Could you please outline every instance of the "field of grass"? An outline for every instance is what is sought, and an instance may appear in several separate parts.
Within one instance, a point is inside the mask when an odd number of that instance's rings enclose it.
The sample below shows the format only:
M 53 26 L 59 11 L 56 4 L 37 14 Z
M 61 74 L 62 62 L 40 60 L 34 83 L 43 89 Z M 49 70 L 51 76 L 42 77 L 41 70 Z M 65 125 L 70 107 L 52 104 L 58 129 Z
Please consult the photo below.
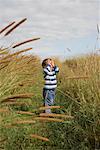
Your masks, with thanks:
M 59 66 L 60 70 L 58 77 L 58 86 L 56 94 L 55 104 L 52 110 L 53 114 L 50 116 L 44 116 L 43 112 L 44 112 L 42 93 L 43 83 L 44 85 L 41 63 L 40 59 L 36 56 L 31 55 L 26 55 L 26 51 L 31 51 L 31 48 L 26 49 L 16 52 L 12 52 L 10 49 L 1 47 L 0 50 L 0 149 L 9 150 L 73 150 L 95 150 L 100 148 L 100 55 L 93 54 L 82 57 L 70 59 L 63 62 L 61 62 L 57 59 L 55 59 L 56 64 Z M 10 33 L 9 31 L 6 35 Z

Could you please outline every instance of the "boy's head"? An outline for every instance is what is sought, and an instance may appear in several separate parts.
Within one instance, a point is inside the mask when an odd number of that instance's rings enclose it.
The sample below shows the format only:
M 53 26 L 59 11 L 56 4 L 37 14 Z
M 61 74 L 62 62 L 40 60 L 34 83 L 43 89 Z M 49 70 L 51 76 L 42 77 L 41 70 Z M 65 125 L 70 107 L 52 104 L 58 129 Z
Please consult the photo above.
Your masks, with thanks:
M 51 58 L 47 58 L 43 60 L 42 63 L 42 67 L 45 68 L 48 64 L 52 65 L 51 64 L 52 59 Z

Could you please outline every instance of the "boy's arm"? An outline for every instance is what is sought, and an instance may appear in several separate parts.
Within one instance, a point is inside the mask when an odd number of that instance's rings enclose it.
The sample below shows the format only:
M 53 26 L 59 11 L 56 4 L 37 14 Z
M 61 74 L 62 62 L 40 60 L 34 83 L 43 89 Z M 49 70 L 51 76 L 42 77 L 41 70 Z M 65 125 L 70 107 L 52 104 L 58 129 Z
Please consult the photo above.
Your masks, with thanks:
M 57 73 L 59 72 L 59 67 L 58 66 L 54 66 L 54 70 L 56 74 Z
M 51 66 L 49 65 L 47 65 L 47 67 L 43 69 L 44 73 L 48 75 L 54 75 L 55 71 L 53 70 L 51 70 Z
M 55 65 L 54 60 L 51 61 L 52 70 L 56 73 L 60 72 L 59 71 L 59 67 Z

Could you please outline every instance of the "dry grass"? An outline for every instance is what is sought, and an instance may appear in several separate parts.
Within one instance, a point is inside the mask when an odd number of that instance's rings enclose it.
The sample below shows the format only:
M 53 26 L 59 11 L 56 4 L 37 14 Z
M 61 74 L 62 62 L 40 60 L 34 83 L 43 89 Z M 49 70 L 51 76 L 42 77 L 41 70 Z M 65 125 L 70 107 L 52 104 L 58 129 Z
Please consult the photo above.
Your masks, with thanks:
M 60 119 L 51 118 L 43 117 L 35 117 L 32 119 L 37 120 L 44 121 L 48 122 L 46 121 L 53 122 L 64 122 L 64 120 Z
M 30 115 L 34 115 L 34 113 L 25 111 L 16 111 L 16 113 L 21 114 Z
M 3 108 L 0 108 L 0 113 L 3 113 L 10 112 L 10 110 L 6 108 L 7 109 Z
M 46 106 L 44 107 L 40 107 L 39 110 L 45 110 L 51 108 L 49 109 L 54 109 L 63 108 L 63 106 Z
M 10 125 L 22 124 L 33 124 L 37 122 L 34 120 L 21 120 L 19 121 L 14 122 Z
M 27 18 L 25 18 L 23 19 L 16 24 L 9 30 L 5 33 L 5 36 L 9 35 L 12 31 L 13 33 L 13 29 L 14 30 L 27 20 Z
M 22 86 L 24 86 L 33 85 L 35 81 L 31 80 L 25 80 L 27 81 L 22 81 L 18 83 L 17 84 L 17 85 Z
M 2 29 L 1 28 L 0 35 L 2 33 L 14 24 L 15 24 L 15 21 L 12 22 Z
M 49 141 L 49 139 L 35 134 L 31 134 L 30 137 L 33 138 L 34 138 L 45 141 Z
M 2 119 L 0 119 L 0 124 L 2 121 L 2 125 L 0 125 L 0 127 L 7 128 L 4 130 L 10 131 L 10 129 L 15 128 L 14 131 L 16 130 L 16 126 L 22 124 L 24 127 L 24 124 L 32 124 L 36 123 L 36 120 L 25 120 L 24 116 L 22 115 L 32 115 L 33 117 L 33 113 L 32 112 L 24 111 L 17 111 L 16 113 L 15 109 L 16 109 L 20 110 L 21 108 L 26 109 L 30 106 L 26 103 L 26 101 L 28 102 L 30 98 L 31 99 L 34 95 L 31 90 L 31 93 L 27 87 L 32 87 L 35 81 L 34 79 L 36 79 L 36 71 L 38 74 L 38 70 L 37 68 L 40 62 L 40 60 L 38 57 L 30 55 L 30 56 L 23 54 L 24 53 L 30 50 L 32 50 L 32 48 L 29 48 L 21 50 L 16 52 L 12 52 L 8 50 L 7 45 L 6 48 L 0 48 L 0 104 L 2 104 L 0 110 L 2 117 Z M 32 38 L 21 42 L 20 42 L 9 47 L 10 48 L 16 48 L 24 44 L 41 39 L 39 38 Z M 10 35 L 13 31 L 23 23 L 27 20 L 25 19 L 27 18 L 23 19 L 16 24 L 5 33 L 4 36 Z M 7 29 L 15 23 L 13 23 L 8 26 L 2 29 L 0 33 L 3 33 Z M 11 113 L 9 115 L 8 110 L 7 110 L 3 107 L 5 107 L 6 104 L 8 108 L 11 109 Z M 28 100 L 25 100 L 25 103 L 20 101 L 16 101 L 19 99 L 29 99 Z M 20 116 L 16 114 L 21 114 L 22 120 L 18 119 L 20 118 Z M 46 141 L 48 139 L 41 137 L 43 138 L 41 139 Z M 16 119 L 16 121 L 12 121 L 14 120 L 15 117 Z M 23 128 L 21 125 L 20 128 Z M 15 107 L 11 107 L 14 106 L 15 104 Z M 7 112 L 7 114 L 4 113 Z M 9 130 L 6 129 L 8 128 Z M 24 87 L 23 85 L 24 83 Z M 1 131 L 0 133 L 1 135 Z
M 16 52 L 12 54 L 8 54 L 8 55 L 2 58 L 4 59 L 0 61 L 0 63 L 5 63 L 3 62 L 10 61 L 12 60 L 7 60 L 5 61 L 5 59 L 8 59 L 14 56 L 17 56 L 22 53 L 32 50 L 32 48 L 26 48 L 28 49 L 21 50 Z
M 9 63 L 11 61 L 9 60 L 1 60 L 0 62 L 0 66 L 2 64 Z
M 8 101 L 3 103 L 3 104 L 7 106 L 9 105 L 10 107 L 10 105 L 21 106 L 26 106 L 28 104 L 24 102 L 14 102 Z
M 22 42 L 16 44 L 11 48 L 15 48 L 27 43 L 35 41 L 41 39 L 39 38 L 33 38 L 26 40 Z
M 69 119 L 73 119 L 74 117 L 69 115 L 61 114 L 55 114 L 53 113 L 49 114 L 45 113 L 41 113 L 40 116 L 43 117 L 41 116 L 46 117 L 60 117 Z
M 0 143 L 3 143 L 7 141 L 7 138 L 3 138 L 5 139 L 0 139 Z
M 91 134 L 93 140 L 98 140 L 98 130 L 99 132 L 98 124 L 100 124 L 100 120 L 98 116 L 99 112 L 98 107 L 100 103 L 100 84 L 99 80 L 100 66 L 100 57 L 96 55 L 89 56 L 75 59 L 67 60 L 63 63 L 56 59 L 57 64 L 60 68 L 60 72 L 58 76 L 59 86 L 57 92 L 57 96 L 59 96 L 57 99 L 58 106 L 40 107 L 42 102 L 41 95 L 40 87 L 42 90 L 43 83 L 42 77 L 42 73 L 40 59 L 32 55 L 26 55 L 22 53 L 26 52 L 32 48 L 10 53 L 10 51 L 6 48 L 1 47 L 0 50 L 0 100 L 2 105 L 0 107 L 1 116 L 0 121 L 0 126 L 5 125 L 4 130 L 8 132 L 3 133 L 1 130 L 0 134 L 4 134 L 7 137 L 11 137 L 10 141 L 7 142 L 8 146 L 12 141 L 12 135 L 13 134 L 18 145 L 23 143 L 19 142 L 18 144 L 19 138 L 15 127 L 17 126 L 24 130 L 25 124 L 27 125 L 27 129 L 30 134 L 33 130 L 31 125 L 34 124 L 34 131 L 38 131 L 40 135 L 40 133 L 44 124 L 44 129 L 47 129 L 45 122 L 52 122 L 48 125 L 51 129 L 47 130 L 51 132 L 45 133 L 49 135 L 48 136 L 57 132 L 57 136 L 53 138 L 51 145 L 54 145 L 53 141 L 56 140 L 58 145 L 64 144 L 65 147 L 71 143 L 75 145 L 78 141 L 79 135 L 81 135 L 82 143 L 78 143 L 78 145 L 83 145 L 85 141 L 88 146 L 91 141 Z M 61 113 L 65 112 L 70 115 L 60 114 L 48 114 L 42 113 L 37 117 L 37 115 L 33 116 L 26 116 L 24 115 L 33 115 L 32 111 L 34 112 L 49 109 L 47 108 L 54 109 L 59 109 L 58 111 Z M 26 18 L 19 22 L 8 31 L 5 35 L 6 36 L 13 32 L 16 28 L 26 20 Z M 23 42 L 17 43 L 10 47 L 16 48 L 21 45 L 32 41 L 37 40 L 32 38 Z M 39 138 L 42 136 L 31 134 L 32 137 L 43 140 L 43 138 L 45 137 Z M 61 126 L 61 139 L 58 131 Z M 12 143 L 12 149 L 15 148 L 15 143 Z M 22 133 L 20 131 L 21 137 L 21 142 L 23 137 Z M 61 117 L 61 119 L 53 118 L 54 117 Z M 1 30 L 3 33 L 7 28 Z M 63 125 L 63 131 L 62 129 L 62 123 L 67 123 Z M 12 127 L 14 127 L 14 134 L 12 131 Z M 6 110 L 5 105 L 7 105 L 8 111 Z M 37 109 L 33 110 L 35 109 L 31 108 L 36 106 Z M 64 121 L 68 119 L 74 119 L 72 120 Z M 33 101 L 29 100 L 33 97 Z M 29 102 L 32 107 L 27 104 Z M 62 137 L 64 137 L 64 141 L 62 141 Z M 24 104 L 23 99 L 26 99 Z M 11 109 L 11 113 L 7 113 L 10 111 Z M 21 113 L 23 115 L 17 115 Z M 25 119 L 28 117 L 31 119 Z M 15 109 L 20 110 L 19 112 Z M 32 93 L 34 89 L 34 94 Z M 8 130 L 5 129 L 8 127 Z M 61 105 L 65 107 L 59 106 Z M 73 147 L 69 146 L 73 149 Z M 27 106 L 20 106 L 25 105 Z M 56 123 L 53 122 L 60 122 Z M 10 149 L 9 147 L 6 148 Z
M 72 79 L 84 79 L 82 80 L 86 79 L 89 79 L 91 77 L 87 76 L 74 76 L 72 77 L 68 77 L 64 78 L 67 80 Z
M 28 98 L 33 98 L 31 97 L 35 95 L 32 93 L 25 93 L 27 94 L 23 93 L 25 94 L 12 95 L 5 98 L 1 100 L 1 104 L 2 103 L 6 102 L 11 99 L 14 99 L 25 98 L 23 99 Z

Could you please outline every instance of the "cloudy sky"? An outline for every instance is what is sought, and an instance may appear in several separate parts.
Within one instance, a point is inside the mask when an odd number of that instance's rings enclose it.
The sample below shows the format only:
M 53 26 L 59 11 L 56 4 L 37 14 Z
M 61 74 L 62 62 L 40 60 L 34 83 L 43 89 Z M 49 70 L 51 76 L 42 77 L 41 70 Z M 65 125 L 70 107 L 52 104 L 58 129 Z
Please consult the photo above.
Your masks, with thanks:
M 99 13 L 100 0 L 0 0 L 0 27 L 1 29 L 9 23 L 13 21 L 18 21 L 23 18 L 27 17 L 28 20 L 9 36 L 7 38 L 3 39 L 1 34 L 0 41 L 0 46 L 8 45 L 12 43 L 15 43 L 19 41 L 33 37 L 40 37 L 41 39 L 42 40 L 38 41 L 31 43 L 31 45 L 33 49 L 32 53 L 38 55 L 42 58 L 50 56 L 57 56 L 63 59 L 64 58 L 74 56 L 82 55 L 93 51 L 94 48 L 97 35 L 97 31 L 96 27 L 100 22 L 100 11 Z M 26 47 L 30 47 L 30 44 L 27 44 Z M 67 48 L 71 49 L 71 52 L 68 51 Z M 98 43 L 97 46 L 98 48 Z

